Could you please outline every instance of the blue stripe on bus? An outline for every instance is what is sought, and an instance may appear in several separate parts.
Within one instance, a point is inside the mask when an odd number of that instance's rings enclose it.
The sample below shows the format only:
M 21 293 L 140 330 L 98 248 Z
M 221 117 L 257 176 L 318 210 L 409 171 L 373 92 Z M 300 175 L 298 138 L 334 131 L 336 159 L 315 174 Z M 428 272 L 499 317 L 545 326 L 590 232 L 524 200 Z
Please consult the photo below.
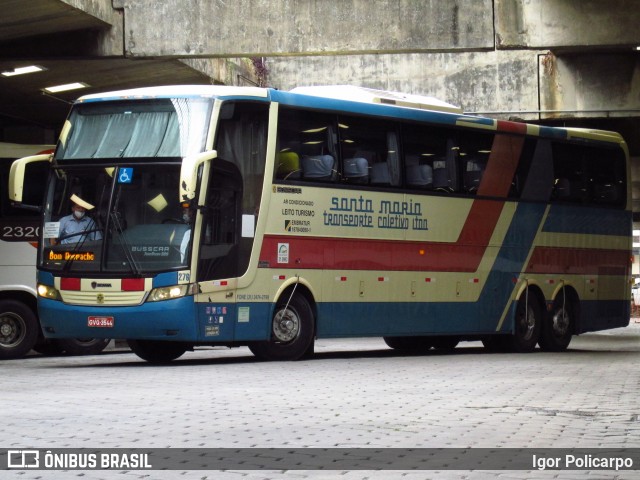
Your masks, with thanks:
M 157 288 L 175 285 L 179 284 L 178 283 L 178 272 L 167 272 L 156 275 L 153 279 L 153 288 Z
M 397 106 L 374 103 L 357 102 L 338 99 L 320 97 L 276 91 L 270 92 L 271 100 L 289 106 L 311 108 L 319 110 L 337 111 L 341 111 L 347 114 L 364 114 L 401 119 L 419 120 L 446 125 L 455 125 L 458 120 L 465 117 L 459 114 L 407 108 L 398 108 Z M 476 116 L 467 118 L 476 120 Z
M 489 309 L 485 315 L 494 321 L 494 328 L 500 319 L 503 310 L 510 300 L 514 286 L 514 278 L 517 279 L 524 270 L 525 263 L 530 253 L 538 230 L 546 209 L 546 205 L 533 203 L 518 203 L 514 216 L 503 241 L 494 264 L 480 296 L 479 306 Z M 501 332 L 511 332 L 513 327 L 513 315 L 508 315 L 501 328 Z
M 577 206 L 556 204 L 551 206 L 549 214 L 543 226 L 543 232 L 560 233 L 585 234 L 610 235 L 617 236 L 631 236 L 632 230 L 632 217 L 631 212 L 623 210 L 607 209 L 603 208 L 599 209 Z
M 38 270 L 37 273 L 37 282 L 46 285 L 50 286 L 54 286 L 54 276 L 52 273 L 44 271 Z
M 566 129 L 556 127 L 538 126 L 538 136 L 545 138 L 565 140 L 568 138 L 568 133 Z
M 51 338 L 138 338 L 172 340 L 193 341 L 198 338 L 195 303 L 192 296 L 159 302 L 146 302 L 143 307 L 137 306 L 100 307 L 93 305 L 89 306 L 79 305 L 67 305 L 60 301 L 39 298 L 40 312 L 40 322 L 46 337 Z M 89 316 L 111 316 L 114 320 L 114 326 L 110 328 L 96 328 L 87 326 Z

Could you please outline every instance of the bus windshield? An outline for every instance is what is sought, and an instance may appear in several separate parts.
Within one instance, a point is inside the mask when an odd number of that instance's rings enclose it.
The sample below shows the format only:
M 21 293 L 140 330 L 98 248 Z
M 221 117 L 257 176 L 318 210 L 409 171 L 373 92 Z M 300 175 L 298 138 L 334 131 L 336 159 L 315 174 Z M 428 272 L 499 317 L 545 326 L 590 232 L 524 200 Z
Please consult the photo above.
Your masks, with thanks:
M 55 158 L 58 161 L 90 159 L 168 157 L 183 157 L 203 151 L 211 102 L 207 99 L 193 98 L 173 98 L 140 101 L 92 102 L 75 106 L 71 113 L 61 137 Z
M 120 272 L 137 275 L 186 267 L 189 256 L 191 234 L 191 212 L 177 203 L 180 165 L 139 164 L 129 167 L 79 167 L 56 170 L 56 174 L 52 176 L 48 199 L 43 232 L 44 241 L 41 247 L 41 267 L 52 271 L 94 273 Z
M 109 274 L 116 273 L 138 275 L 186 268 L 190 253 L 192 212 L 179 204 L 180 165 L 184 157 L 204 150 L 212 103 L 210 98 L 163 98 L 150 100 L 124 101 L 91 101 L 74 106 L 61 136 L 54 160 L 46 196 L 42 243 L 40 247 L 39 264 L 43 269 L 68 274 Z

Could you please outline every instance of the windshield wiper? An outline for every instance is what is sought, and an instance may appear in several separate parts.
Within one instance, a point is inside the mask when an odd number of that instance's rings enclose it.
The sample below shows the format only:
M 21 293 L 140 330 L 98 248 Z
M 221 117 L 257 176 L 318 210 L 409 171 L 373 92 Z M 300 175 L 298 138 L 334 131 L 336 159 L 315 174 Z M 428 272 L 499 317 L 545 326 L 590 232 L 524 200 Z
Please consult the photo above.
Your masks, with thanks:
M 74 244 L 72 252 L 76 254 L 84 244 L 87 239 L 89 234 L 97 232 L 102 232 L 102 228 L 96 228 L 88 230 L 83 230 L 83 231 L 65 235 L 58 239 L 59 244 L 62 240 L 80 235 L 81 238 L 78 242 Z M 63 271 L 66 273 L 68 273 L 76 257 L 72 255 L 72 258 L 66 262 Z
M 115 227 L 119 235 L 121 240 L 120 245 L 123 251 L 125 257 L 130 267 L 132 272 L 137 276 L 141 276 L 141 270 L 137 264 L 131 251 L 131 246 L 128 242 L 122 226 L 118 215 L 117 215 L 113 210 L 110 214 L 111 222 Z

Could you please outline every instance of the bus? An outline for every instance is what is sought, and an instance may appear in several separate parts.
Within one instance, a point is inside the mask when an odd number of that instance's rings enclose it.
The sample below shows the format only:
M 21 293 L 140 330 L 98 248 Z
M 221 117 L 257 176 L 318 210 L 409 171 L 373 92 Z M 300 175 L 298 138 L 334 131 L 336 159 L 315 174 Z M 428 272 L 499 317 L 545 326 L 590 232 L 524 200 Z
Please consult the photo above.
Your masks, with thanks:
M 21 189 L 32 168 L 43 162 L 49 169 L 38 250 L 38 303 L 44 335 L 49 338 L 94 337 L 126 338 L 133 352 L 148 362 L 167 363 L 198 346 L 246 346 L 261 360 L 291 360 L 311 356 L 316 338 L 381 336 L 390 348 L 404 350 L 452 349 L 461 341 L 482 341 L 489 350 L 522 352 L 565 350 L 574 334 L 626 326 L 630 316 L 631 223 L 629 150 L 619 134 L 605 131 L 540 126 L 466 115 L 456 107 L 428 97 L 347 86 L 299 87 L 291 91 L 231 86 L 166 86 L 88 95 L 74 102 L 54 153 L 13 163 L 10 194 L 13 202 L 27 204 Z M 75 207 L 72 198 L 88 215 L 85 227 L 66 233 L 66 218 Z
M 42 334 L 37 314 L 36 303 L 36 251 L 40 221 L 40 212 L 15 208 L 9 203 L 7 188 L 10 168 L 13 161 L 19 158 L 32 155 L 53 153 L 55 145 L 30 145 L 0 142 L 0 323 L 0 359 L 20 358 L 33 349 L 41 353 L 52 353 L 86 354 L 99 352 L 106 346 L 107 340 L 90 338 L 82 339 L 45 339 Z M 48 166 L 40 165 L 38 171 L 34 171 L 24 192 L 26 203 L 39 204 L 45 188 Z

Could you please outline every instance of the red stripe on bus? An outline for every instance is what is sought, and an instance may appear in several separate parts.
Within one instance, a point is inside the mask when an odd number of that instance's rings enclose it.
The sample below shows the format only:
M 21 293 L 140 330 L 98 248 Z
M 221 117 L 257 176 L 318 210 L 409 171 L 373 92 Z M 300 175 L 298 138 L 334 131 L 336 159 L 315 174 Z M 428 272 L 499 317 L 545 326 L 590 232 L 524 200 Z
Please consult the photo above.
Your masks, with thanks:
M 626 275 L 629 267 L 628 258 L 630 253 L 625 250 L 583 249 L 560 247 L 535 247 L 526 269 L 526 273 L 604 275 Z
M 124 278 L 121 282 L 121 287 L 122 291 L 144 291 L 145 287 L 145 278 Z
M 79 291 L 81 288 L 81 279 L 79 278 L 61 278 L 60 282 L 60 286 L 61 290 Z
M 505 202 L 488 200 L 475 200 L 471 208 L 457 241 L 452 243 L 361 239 L 298 237 L 265 235 L 260 258 L 260 262 L 266 262 L 270 265 L 277 265 L 277 251 L 278 243 L 286 242 L 290 244 L 290 258 L 300 259 L 299 268 L 310 268 L 343 269 L 349 270 L 360 269 L 378 269 L 408 271 L 438 271 L 475 272 L 478 268 L 502 211 Z
M 527 125 L 523 123 L 518 123 L 509 121 L 499 120 L 497 122 L 497 130 L 501 132 L 506 132 L 515 133 L 519 134 L 526 135 L 527 131 Z
M 260 260 L 280 269 L 285 265 L 277 263 L 277 243 L 288 242 L 292 258 L 300 259 L 299 263 L 290 262 L 297 268 L 308 269 L 355 270 L 476 272 L 487 247 L 483 245 L 453 244 L 336 238 L 332 239 L 307 237 L 273 236 L 266 235 L 264 239 Z M 628 252 L 617 250 L 536 247 L 529 262 L 526 273 L 549 274 L 626 275 Z M 426 277 L 425 282 L 433 281 L 430 277 Z M 419 253 L 420 248 L 424 250 L 424 254 Z
M 501 197 L 507 197 L 509 193 L 518 162 L 524 143 L 524 137 L 519 137 L 499 134 L 495 135 L 487 166 L 478 189 L 477 195 Z

